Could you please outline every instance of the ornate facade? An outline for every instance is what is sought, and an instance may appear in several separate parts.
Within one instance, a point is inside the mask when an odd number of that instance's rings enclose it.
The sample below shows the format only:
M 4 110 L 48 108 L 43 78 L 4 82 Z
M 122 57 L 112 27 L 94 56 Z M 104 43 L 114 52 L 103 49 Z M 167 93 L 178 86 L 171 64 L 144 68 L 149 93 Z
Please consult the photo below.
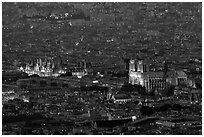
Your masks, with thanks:
M 144 86 L 146 88 L 147 92 L 153 91 L 157 91 L 166 89 L 167 85 L 167 83 L 174 85 L 178 85 L 182 82 L 186 82 L 187 80 L 187 75 L 182 71 L 169 71 L 163 70 L 165 71 L 159 71 L 155 72 L 149 71 L 149 67 L 150 63 L 148 61 L 140 60 L 130 60 L 129 65 L 129 83 L 133 85 L 135 84 Z
M 57 68 L 56 67 L 52 59 L 50 58 L 46 58 L 43 60 L 40 58 L 39 60 L 38 58 L 36 62 L 27 63 L 25 68 L 21 67 L 20 66 L 20 71 L 22 71 L 28 74 L 28 75 L 32 75 L 36 74 L 40 76 L 41 77 L 47 77 L 51 76 L 56 77 L 60 75 L 61 74 L 63 74 L 67 72 L 61 69 Z M 54 71 L 55 70 L 57 71 Z

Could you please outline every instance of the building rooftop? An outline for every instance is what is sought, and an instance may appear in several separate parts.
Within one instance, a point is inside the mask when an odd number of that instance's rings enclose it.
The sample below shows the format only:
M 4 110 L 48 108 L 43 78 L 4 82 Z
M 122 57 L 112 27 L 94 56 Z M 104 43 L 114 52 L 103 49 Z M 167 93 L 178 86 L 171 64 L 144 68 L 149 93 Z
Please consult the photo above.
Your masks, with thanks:
M 131 99 L 131 96 L 128 94 L 118 94 L 114 96 L 116 100 L 117 99 Z
M 187 76 L 185 72 L 181 70 L 177 71 L 176 72 L 177 76 L 180 77 L 187 77 Z
M 164 72 L 160 71 L 156 72 L 149 72 L 149 78 L 163 78 L 164 76 Z

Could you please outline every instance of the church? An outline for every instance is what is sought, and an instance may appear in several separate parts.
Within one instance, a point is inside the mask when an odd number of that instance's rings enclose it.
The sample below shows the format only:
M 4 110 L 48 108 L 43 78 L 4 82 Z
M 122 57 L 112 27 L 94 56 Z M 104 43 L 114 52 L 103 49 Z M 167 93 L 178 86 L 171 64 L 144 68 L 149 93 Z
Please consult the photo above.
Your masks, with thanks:
M 61 68 L 61 64 L 57 65 L 56 65 L 51 57 L 45 57 L 43 61 L 41 58 L 37 59 L 37 61 L 33 61 L 25 65 L 27 66 L 24 68 L 21 66 L 19 69 L 19 70 L 28 74 L 29 76 L 32 75 L 36 74 L 40 76 L 41 77 L 56 77 L 61 75 L 59 74 L 64 74 L 67 72 L 65 71 Z
M 168 71 L 168 69 L 164 69 L 164 71 L 150 71 L 149 68 L 150 64 L 149 61 L 145 60 L 140 60 L 134 59 L 136 60 L 130 60 L 129 65 L 129 83 L 133 85 L 137 84 L 145 87 L 147 92 L 155 91 L 159 91 L 163 90 L 167 88 L 167 85 L 172 85 L 177 86 L 181 84 L 182 83 L 187 81 L 187 75 L 182 71 Z

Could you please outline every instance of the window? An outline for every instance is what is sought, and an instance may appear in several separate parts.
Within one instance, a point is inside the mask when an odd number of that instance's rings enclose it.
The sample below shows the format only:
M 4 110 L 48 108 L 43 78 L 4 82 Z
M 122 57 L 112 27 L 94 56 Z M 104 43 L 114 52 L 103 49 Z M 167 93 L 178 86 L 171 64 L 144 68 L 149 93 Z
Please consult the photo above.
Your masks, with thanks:
M 147 72 L 147 67 L 145 63 L 143 66 L 143 71 L 146 72 Z

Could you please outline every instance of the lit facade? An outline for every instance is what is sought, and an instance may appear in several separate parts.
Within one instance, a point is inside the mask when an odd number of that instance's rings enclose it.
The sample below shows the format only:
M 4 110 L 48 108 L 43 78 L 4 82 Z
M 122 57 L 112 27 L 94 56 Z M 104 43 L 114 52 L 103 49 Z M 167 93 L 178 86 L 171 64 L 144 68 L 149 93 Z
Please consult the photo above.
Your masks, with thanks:
M 149 67 L 147 63 L 141 60 L 138 61 L 134 60 L 130 60 L 129 67 L 129 83 L 133 85 L 135 84 L 144 86 L 148 91 L 150 87 L 150 80 L 147 74 L 148 74 Z
M 136 85 L 141 85 L 146 88 L 147 92 L 153 91 L 157 91 L 166 89 L 167 85 L 167 83 L 174 85 L 178 85 L 182 82 L 186 82 L 187 80 L 187 75 L 182 71 L 170 71 L 166 72 L 160 71 L 155 72 L 149 71 L 149 64 L 147 61 L 141 60 L 130 60 L 129 65 L 129 83 L 133 85 L 138 84 Z
M 41 58 L 39 60 L 38 58 L 36 62 L 29 63 L 31 64 L 26 64 L 26 67 L 25 68 L 21 67 L 20 68 L 19 70 L 28 74 L 28 75 L 32 75 L 36 74 L 40 76 L 41 77 L 51 77 L 49 76 L 56 77 L 60 75 L 60 74 L 64 74 L 67 72 L 61 69 L 56 70 L 58 71 L 54 71 L 55 67 L 56 68 L 54 63 L 51 58 L 46 58 L 43 62 Z
M 86 75 L 88 75 L 87 69 L 87 65 L 85 60 L 81 60 L 83 61 L 78 62 L 78 66 L 72 69 L 71 70 L 73 76 L 77 76 L 77 78 L 81 78 L 85 76 Z

